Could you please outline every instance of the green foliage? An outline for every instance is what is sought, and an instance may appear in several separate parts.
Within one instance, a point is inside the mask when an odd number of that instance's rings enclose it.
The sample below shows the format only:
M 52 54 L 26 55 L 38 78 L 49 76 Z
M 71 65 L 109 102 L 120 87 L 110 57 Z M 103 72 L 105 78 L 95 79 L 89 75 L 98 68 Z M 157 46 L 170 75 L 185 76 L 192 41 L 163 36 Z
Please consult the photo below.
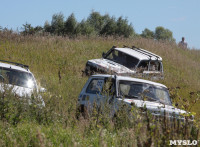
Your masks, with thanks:
M 77 22 L 73 13 L 67 18 L 67 19 L 64 25 L 64 33 L 68 35 L 69 36 L 77 35 L 79 32 L 77 28 Z
M 27 120 L 33 120 L 39 123 L 45 123 L 45 117 L 44 112 L 46 108 L 43 108 L 41 99 L 39 99 L 36 95 L 34 96 L 33 94 L 31 98 L 25 97 L 20 97 L 16 94 L 14 94 L 11 92 L 13 87 L 9 87 L 5 86 L 4 88 L 3 86 L 3 92 L 0 93 L 0 121 L 14 125 L 16 125 L 22 121 Z
M 36 26 L 34 29 L 35 33 L 39 34 L 43 33 L 43 27 L 39 26 Z
M 96 33 L 98 34 L 102 29 L 104 25 L 104 17 L 100 15 L 100 13 L 99 12 L 95 12 L 93 11 L 89 16 L 87 19 L 88 24 L 92 27 L 93 27 Z
M 59 14 L 55 14 L 52 16 L 51 27 L 51 32 L 50 33 L 57 35 L 63 35 L 64 33 L 64 15 L 61 13 L 57 13 Z
M 27 35 L 42 34 L 43 32 L 43 28 L 40 26 L 32 27 L 31 24 L 25 23 L 27 24 L 23 24 L 23 29 L 22 27 L 23 32 L 22 30 L 21 34 L 26 35 Z
M 165 27 L 158 26 L 157 28 L 156 26 L 155 33 L 155 39 L 160 40 L 175 41 L 173 37 L 173 33 L 168 29 L 163 28 Z
M 117 24 L 117 28 L 115 33 L 117 34 L 115 35 L 126 37 L 127 38 L 134 34 L 135 34 L 134 30 L 131 24 L 129 26 L 128 24 L 128 20 L 126 19 L 121 18 L 123 17 L 119 17 L 116 23 Z
M 44 31 L 47 32 L 51 33 L 51 29 L 52 29 L 50 24 L 47 20 L 44 25 Z
M 81 35 L 89 37 L 90 36 L 94 33 L 94 28 L 91 26 L 90 26 L 88 22 L 84 20 L 82 20 L 81 23 L 79 23 L 77 28 L 79 28 L 81 33 Z
M 132 24 L 129 24 L 128 19 L 121 16 L 117 19 L 108 15 L 109 14 L 102 15 L 98 12 L 94 11 L 92 11 L 89 16 L 85 21 L 84 18 L 81 22 L 77 22 L 77 21 L 73 13 L 65 20 L 65 16 L 61 13 L 55 14 L 52 16 L 51 25 L 47 20 L 42 28 L 41 26 L 32 27 L 31 24 L 24 24 L 22 34 L 26 35 L 28 34 L 32 34 L 30 35 L 36 34 L 49 33 L 53 35 L 63 36 L 76 37 L 81 36 L 81 35 L 89 37 L 90 36 L 108 36 L 123 37 L 128 38 L 132 36 L 138 36 L 140 35 L 136 34 Z M 144 30 L 140 36 L 144 38 L 151 39 L 162 40 L 166 41 L 175 42 L 175 40 L 173 37 L 173 33 L 168 29 L 163 28 L 165 27 L 160 26 L 156 27 L 156 28 L 154 32 L 146 28 Z
M 115 18 L 111 17 L 113 18 L 111 18 L 108 20 L 107 21 L 107 22 L 100 32 L 101 35 L 110 36 L 114 36 L 116 32 L 117 28 L 117 25 L 115 21 Z
M 142 34 L 140 36 L 144 38 L 151 39 L 160 40 L 164 41 L 175 42 L 175 39 L 173 38 L 173 34 L 169 29 L 165 29 L 164 27 L 159 26 L 157 27 L 156 28 L 154 32 L 150 30 L 147 28 L 144 29 L 144 31 L 142 31 Z
M 22 34 L 25 35 L 33 35 L 35 33 L 34 29 L 35 28 L 30 25 L 32 24 L 25 23 L 27 24 L 23 24 L 23 28 L 21 29 L 23 29 Z
M 154 38 L 154 32 L 146 28 L 145 27 L 144 32 L 143 30 L 141 36 L 145 38 L 152 39 Z
M 102 15 L 98 12 L 92 11 L 87 20 L 83 20 L 79 23 L 76 19 L 73 13 L 69 16 L 65 22 L 64 21 L 64 17 L 61 13 L 53 15 L 51 25 L 47 22 L 45 22 L 44 27 L 44 31 L 56 35 L 62 35 L 62 36 L 66 35 L 72 37 L 76 37 L 80 35 L 87 36 L 96 36 L 101 35 L 110 36 L 114 36 L 114 35 L 128 38 L 129 37 L 135 34 L 134 30 L 131 24 L 128 24 L 128 20 L 121 17 L 116 21 L 114 17 L 110 17 L 108 14 L 104 15 Z

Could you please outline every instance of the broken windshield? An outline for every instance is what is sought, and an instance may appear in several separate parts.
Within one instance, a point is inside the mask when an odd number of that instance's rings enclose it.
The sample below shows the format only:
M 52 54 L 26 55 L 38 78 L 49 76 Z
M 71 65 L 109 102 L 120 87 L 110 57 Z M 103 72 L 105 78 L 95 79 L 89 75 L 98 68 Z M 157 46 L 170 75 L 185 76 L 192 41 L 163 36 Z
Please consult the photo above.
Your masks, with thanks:
M 130 81 L 125 81 L 121 80 L 120 82 L 119 80 L 119 95 L 126 98 L 141 99 L 149 101 L 159 102 L 167 105 L 171 105 L 171 101 L 169 95 L 169 94 L 166 88 L 152 85 L 151 84 L 141 83 Z
M 125 53 L 121 52 L 117 50 L 115 50 L 113 49 L 110 53 L 105 56 L 104 58 L 112 61 L 122 65 L 128 68 L 133 69 L 135 68 L 139 61 L 138 59 L 131 56 Z

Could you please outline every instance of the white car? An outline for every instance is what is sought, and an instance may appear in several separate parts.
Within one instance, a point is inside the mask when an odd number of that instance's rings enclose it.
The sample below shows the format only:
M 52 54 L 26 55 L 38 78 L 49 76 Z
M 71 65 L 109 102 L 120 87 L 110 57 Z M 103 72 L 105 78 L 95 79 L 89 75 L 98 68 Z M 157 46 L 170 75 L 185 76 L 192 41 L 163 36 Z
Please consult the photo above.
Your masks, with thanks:
M 115 46 L 113 46 L 107 53 L 103 53 L 102 58 L 100 59 L 95 59 L 89 60 L 87 61 L 84 73 L 87 75 L 91 75 L 94 73 L 101 73 L 114 74 L 126 76 L 132 76 L 132 75 L 136 77 L 151 77 L 154 79 L 158 79 L 163 78 L 163 69 L 162 58 L 159 56 L 146 50 L 133 46 L 132 48 L 124 46 L 123 48 L 119 48 Z
M 39 89 L 33 74 L 32 74 L 27 65 L 25 65 L 18 63 L 2 60 L 0 60 L 0 91 L 3 92 L 4 92 L 5 88 L 10 89 L 11 89 L 12 93 L 19 96 L 20 97 L 28 97 L 30 98 L 33 93 L 34 92 L 45 91 L 44 87 Z M 41 99 L 43 107 L 45 104 L 40 94 L 39 97 Z
M 135 78 L 125 76 L 107 75 L 92 75 L 88 80 L 84 86 L 78 98 L 78 107 L 81 112 L 90 114 L 93 109 L 94 102 L 98 106 L 105 105 L 105 102 L 112 102 L 113 116 L 115 112 L 117 112 L 119 108 L 119 104 L 123 101 L 127 105 L 131 107 L 133 105 L 141 109 L 145 108 L 151 112 L 155 116 L 164 116 L 165 113 L 169 117 L 175 117 L 179 119 L 185 119 L 181 114 L 187 113 L 186 111 L 173 107 L 168 91 L 166 86 L 158 83 L 146 80 Z M 105 91 L 109 92 L 109 94 L 103 92 Z M 108 82 L 110 86 L 107 85 Z

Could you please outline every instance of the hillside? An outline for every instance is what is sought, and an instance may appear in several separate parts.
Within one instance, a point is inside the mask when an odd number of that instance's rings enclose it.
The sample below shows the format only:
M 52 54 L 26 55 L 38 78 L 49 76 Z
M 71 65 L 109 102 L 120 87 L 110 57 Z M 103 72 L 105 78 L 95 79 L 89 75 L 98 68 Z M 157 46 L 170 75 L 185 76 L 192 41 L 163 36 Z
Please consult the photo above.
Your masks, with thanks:
M 47 106 L 49 108 L 46 113 L 51 117 L 53 117 L 49 112 L 55 112 L 62 116 L 62 118 L 52 118 L 52 122 L 49 124 L 45 122 L 41 124 L 36 121 L 25 120 L 20 122 L 18 126 L 12 126 L 11 124 L 0 121 L 1 131 L 0 129 L 1 134 L 12 133 L 0 137 L 0 143 L 6 144 L 20 145 L 20 139 L 24 144 L 39 145 L 54 145 L 56 146 L 61 143 L 71 145 L 81 145 L 76 142 L 82 143 L 86 146 L 90 144 L 97 146 L 101 143 L 113 146 L 120 142 L 116 140 L 120 135 L 123 143 L 126 139 L 121 133 L 121 135 L 114 131 L 109 135 L 108 131 L 103 133 L 101 128 L 105 128 L 104 125 L 100 126 L 96 129 L 91 126 L 86 126 L 87 121 L 80 122 L 74 119 L 75 115 L 76 102 L 79 94 L 88 77 L 82 77 L 82 72 L 88 59 L 99 58 L 101 57 L 103 51 L 105 52 L 113 46 L 121 46 L 125 45 L 130 46 L 136 46 L 150 51 L 160 55 L 163 59 L 165 79 L 161 82 L 171 89 L 179 86 L 178 95 L 180 95 L 181 99 L 192 101 L 190 93 L 199 91 L 200 83 L 200 50 L 195 50 L 181 49 L 174 44 L 166 42 L 157 42 L 157 41 L 138 38 L 128 39 L 116 38 L 91 38 L 81 37 L 76 39 L 72 39 L 60 37 L 42 36 L 22 36 L 6 34 L 0 34 L 0 59 L 13 61 L 29 65 L 31 71 L 35 74 L 38 84 L 47 89 L 48 93 L 44 98 Z M 199 101 L 192 107 L 191 111 L 197 113 L 197 118 L 200 114 Z M 108 138 L 101 142 L 101 136 Z M 22 134 L 23 138 L 17 137 L 16 134 Z M 122 132 L 127 135 L 127 127 Z M 5 130 L 8 126 L 11 130 Z M 192 97 L 199 97 L 196 95 Z

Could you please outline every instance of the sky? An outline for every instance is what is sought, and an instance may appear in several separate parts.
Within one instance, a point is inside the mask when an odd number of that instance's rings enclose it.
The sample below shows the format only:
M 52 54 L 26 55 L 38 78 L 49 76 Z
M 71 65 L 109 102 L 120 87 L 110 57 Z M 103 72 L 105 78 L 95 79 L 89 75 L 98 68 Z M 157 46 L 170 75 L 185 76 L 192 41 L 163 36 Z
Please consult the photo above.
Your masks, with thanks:
M 200 49 L 200 0 L 16 0 L 0 0 L 0 26 L 15 30 L 18 29 L 19 31 L 26 22 L 30 24 L 35 27 L 39 25 L 42 26 L 44 25 L 45 21 L 51 22 L 52 15 L 58 13 L 63 13 L 66 18 L 71 14 L 74 13 L 76 18 L 79 22 L 83 19 L 87 19 L 92 10 L 100 13 L 101 15 L 108 14 L 117 18 L 121 16 L 128 19 L 129 23 L 133 23 L 132 24 L 136 33 L 141 34 L 144 29 L 147 28 L 154 31 L 157 26 L 162 26 L 172 31 L 173 35 L 177 42 L 181 41 L 181 37 L 185 37 L 185 40 L 190 48 Z

